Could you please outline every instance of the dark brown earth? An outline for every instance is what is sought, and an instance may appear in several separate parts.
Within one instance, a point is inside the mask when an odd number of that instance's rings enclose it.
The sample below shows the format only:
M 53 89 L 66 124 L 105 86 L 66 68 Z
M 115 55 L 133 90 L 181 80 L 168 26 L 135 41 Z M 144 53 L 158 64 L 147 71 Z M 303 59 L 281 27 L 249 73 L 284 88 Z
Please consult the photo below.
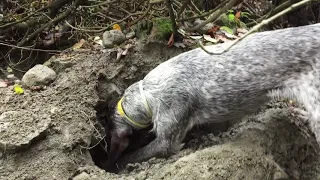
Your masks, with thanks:
M 142 77 L 159 63 L 182 52 L 182 49 L 168 48 L 164 45 L 159 43 L 150 43 L 146 45 L 137 44 L 125 58 L 116 61 L 116 50 L 91 52 L 85 51 L 74 52 L 68 55 L 69 58 L 61 58 L 60 61 L 68 64 L 67 68 L 50 63 L 46 63 L 58 73 L 57 79 L 41 92 L 26 90 L 23 95 L 15 95 L 10 87 L 0 89 L 0 180 L 27 179 L 73 179 L 77 180 L 92 179 L 151 179 L 211 179 L 220 180 L 259 179 L 263 180 L 298 179 L 320 179 L 319 149 L 312 136 L 308 137 L 292 122 L 294 117 L 290 115 L 282 102 L 272 102 L 264 107 L 259 114 L 244 119 L 233 125 L 228 130 L 218 134 L 216 130 L 222 130 L 220 125 L 212 125 L 194 130 L 189 134 L 182 152 L 167 159 L 153 158 L 146 162 L 128 165 L 126 169 L 118 174 L 108 173 L 97 167 L 93 161 L 89 151 L 104 135 L 97 120 L 95 107 L 99 101 L 104 102 L 113 98 L 117 98 L 115 94 L 108 94 L 112 83 L 118 86 L 121 92 L 128 86 Z

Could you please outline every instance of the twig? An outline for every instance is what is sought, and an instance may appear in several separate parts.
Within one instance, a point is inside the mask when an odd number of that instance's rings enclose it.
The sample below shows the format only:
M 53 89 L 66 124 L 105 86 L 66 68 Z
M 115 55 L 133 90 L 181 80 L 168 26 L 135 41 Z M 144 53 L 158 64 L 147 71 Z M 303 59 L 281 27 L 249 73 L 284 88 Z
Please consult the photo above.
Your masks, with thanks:
M 112 1 L 107 1 L 97 4 L 87 6 L 83 5 L 85 6 L 82 5 L 81 7 L 83 8 L 87 8 L 96 7 L 108 4 L 117 2 L 119 0 L 116 0 Z
M 201 13 L 199 9 L 197 7 L 192 0 L 190 2 L 191 9 L 193 9 L 197 14 L 201 15 Z
M 0 45 L 11 47 L 19 49 L 34 51 L 49 52 L 56 53 L 60 53 L 63 51 L 53 50 L 47 50 L 41 49 L 31 48 L 18 46 L 5 43 L 0 42 Z
M 166 5 L 168 9 L 171 20 L 173 32 L 175 35 L 177 32 L 177 28 L 178 30 L 177 25 L 175 19 L 174 14 L 171 3 L 171 0 L 166 0 Z
M 50 4 L 46 6 L 42 8 L 41 8 L 33 13 L 17 21 L 13 22 L 0 26 L 0 29 L 6 28 L 13 25 L 20 23 L 26 20 L 35 15 L 39 12 L 43 11 L 51 7 L 51 4 Z M 25 14 L 24 12 L 23 15 Z M 7 18 L 6 16 L 5 18 Z
M 265 19 L 270 17 L 271 16 L 272 16 L 289 7 L 296 2 L 300 0 L 288 0 L 270 11 L 270 12 L 254 21 L 246 24 L 247 26 L 251 26 L 255 24 L 257 24 L 261 22 Z
M 148 5 L 147 9 L 144 13 L 143 15 L 142 15 L 134 21 L 130 23 L 130 27 L 131 26 L 137 23 L 138 22 L 148 14 L 151 9 L 153 5 L 150 3 L 148 3 Z
M 66 20 L 65 22 L 67 25 L 73 29 L 80 31 L 92 33 L 99 33 L 107 30 L 113 26 L 115 24 L 121 23 L 122 22 L 126 20 L 135 15 L 141 15 L 142 13 L 143 12 L 139 12 L 131 14 L 120 20 L 118 20 L 110 24 L 106 27 L 102 28 L 98 30 L 92 30 L 88 29 L 80 28 L 73 26 L 69 23 Z
M 191 0 L 185 0 L 185 1 L 178 12 L 177 17 L 178 19 L 182 13 L 185 9 Z
M 212 14 L 208 19 L 196 26 L 192 28 L 186 29 L 187 31 L 192 32 L 197 30 L 201 28 L 207 24 L 214 21 L 218 18 L 224 13 L 228 11 L 227 10 L 231 9 L 234 6 L 239 2 L 242 2 L 242 0 L 230 0 L 224 7 L 217 11 Z
M 178 19 L 177 21 L 179 22 L 182 21 L 186 21 L 195 19 L 208 16 L 208 15 L 212 14 L 216 11 L 224 6 L 225 6 L 225 4 L 230 0 L 226 0 L 220 4 L 215 8 L 214 9 L 209 11 L 210 12 L 206 12 L 200 15 L 186 18 L 182 19 Z
M 70 15 L 72 11 L 72 9 L 69 9 L 51 21 L 47 23 L 29 35 L 27 35 L 29 36 L 18 43 L 18 46 L 22 46 L 29 41 L 32 40 L 40 33 L 48 27 L 57 23 L 64 19 Z M 76 8 L 80 0 L 76 0 L 75 6 Z
M 288 8 L 269 18 L 263 21 L 255 26 L 248 32 L 243 36 L 241 38 L 237 39 L 231 43 L 228 47 L 220 52 L 209 52 L 200 41 L 198 41 L 201 48 L 207 53 L 211 55 L 218 55 L 222 54 L 227 51 L 236 44 L 243 39 L 254 32 L 258 31 L 259 29 L 265 25 L 266 25 L 278 18 L 288 13 L 289 12 L 294 10 L 304 5 L 309 2 L 314 1 L 320 1 L 320 0 L 303 0 L 299 2 L 292 5 Z

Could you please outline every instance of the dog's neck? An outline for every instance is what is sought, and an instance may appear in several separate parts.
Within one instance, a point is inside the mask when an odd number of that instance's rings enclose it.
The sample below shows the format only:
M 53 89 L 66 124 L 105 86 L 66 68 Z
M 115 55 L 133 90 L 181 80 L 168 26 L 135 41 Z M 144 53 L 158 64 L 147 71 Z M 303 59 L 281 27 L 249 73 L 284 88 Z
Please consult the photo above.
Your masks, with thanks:
M 124 97 L 122 97 L 117 104 L 117 108 L 116 108 L 120 116 L 123 117 L 127 124 L 128 124 L 134 128 L 137 129 L 143 129 L 149 127 L 151 123 L 151 121 L 147 122 L 142 122 L 138 120 L 133 118 L 133 117 L 126 113 L 122 103 Z M 147 114 L 150 119 L 152 118 L 152 112 L 149 105 L 147 101 L 144 93 L 142 83 L 142 79 L 139 83 L 139 87 L 140 95 L 142 99 L 143 104 Z

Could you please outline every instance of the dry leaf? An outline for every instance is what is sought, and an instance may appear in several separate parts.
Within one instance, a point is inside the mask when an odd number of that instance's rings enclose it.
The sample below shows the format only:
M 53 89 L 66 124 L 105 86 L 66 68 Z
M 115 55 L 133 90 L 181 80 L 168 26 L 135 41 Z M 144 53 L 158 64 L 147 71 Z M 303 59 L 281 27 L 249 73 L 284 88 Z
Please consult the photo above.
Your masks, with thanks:
M 33 91 L 39 91 L 44 89 L 44 87 L 42 86 L 33 86 L 29 88 Z
M 224 32 L 225 36 L 228 38 L 232 39 L 236 39 L 238 37 L 234 35 L 226 32 Z
M 13 89 L 16 94 L 23 94 L 24 92 L 23 88 L 19 85 L 17 84 L 15 84 L 14 87 L 14 89 Z
M 100 37 L 98 36 L 97 35 L 94 39 L 94 41 L 95 43 L 100 45 L 103 46 L 103 43 Z
M 209 31 L 208 29 L 208 33 L 213 33 L 213 34 L 217 32 L 220 28 L 220 26 L 216 25 L 214 25 Z
M 85 42 L 85 41 L 86 40 L 82 39 L 77 43 L 72 46 L 72 48 L 73 50 L 80 49 Z
M 167 47 L 171 47 L 173 45 L 174 41 L 174 34 L 172 33 L 170 37 L 167 45 L 169 46 Z
M 128 52 L 129 48 L 133 45 L 130 44 L 127 44 L 125 47 L 125 49 L 122 53 L 121 55 L 125 56 Z
M 188 36 L 192 39 L 197 40 L 202 38 L 204 36 Z
M 12 73 L 13 72 L 12 68 L 8 67 L 7 68 L 7 72 Z
M 113 26 L 113 30 L 120 30 L 121 32 L 121 28 L 118 24 L 114 24 Z
M 183 37 L 184 35 L 185 37 L 186 33 L 183 29 L 179 28 L 178 31 Z
M 203 35 L 204 39 L 207 41 L 214 43 L 218 43 L 218 40 L 217 40 L 213 38 L 209 35 Z
M 237 28 L 236 31 L 238 33 L 238 37 L 239 35 L 240 37 L 244 35 L 248 32 L 248 30 L 240 28 Z
M 216 40 L 224 42 L 226 42 L 231 41 L 225 37 L 226 36 L 220 35 L 216 35 Z
M 120 48 L 118 48 L 117 51 L 117 55 L 116 60 L 119 60 L 120 59 L 123 52 L 124 51 Z
M 178 48 L 181 48 L 179 47 L 184 48 L 187 46 L 183 43 L 179 42 L 176 42 L 172 45 Z
M 8 83 L 6 81 L 2 80 L 0 80 L 0 88 L 4 88 L 8 86 Z
M 241 15 L 241 11 L 238 11 L 235 16 L 237 20 L 238 19 L 239 19 Z

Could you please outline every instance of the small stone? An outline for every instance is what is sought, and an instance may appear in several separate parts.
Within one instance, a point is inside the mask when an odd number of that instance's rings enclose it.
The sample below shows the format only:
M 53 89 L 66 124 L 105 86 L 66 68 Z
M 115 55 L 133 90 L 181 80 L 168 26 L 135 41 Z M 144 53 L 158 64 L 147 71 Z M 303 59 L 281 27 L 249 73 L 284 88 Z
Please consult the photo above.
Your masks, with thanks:
M 14 74 L 11 74 L 7 75 L 8 80 L 9 79 L 11 79 L 15 78 Z
M 48 67 L 53 69 L 56 73 L 58 73 L 62 71 L 64 71 L 68 68 L 70 68 L 76 63 L 73 61 L 69 59 L 71 58 L 68 58 L 52 56 L 50 59 L 43 64 L 44 65 Z
M 131 39 L 135 37 L 135 32 L 133 30 L 131 33 L 130 31 L 127 35 L 126 33 L 126 39 Z
M 108 31 L 105 31 L 103 34 L 103 46 L 106 48 L 111 48 L 115 45 L 116 45 L 120 44 L 126 40 L 126 36 L 121 32 L 123 31 L 117 30 L 112 30 Z
M 22 81 L 18 79 L 13 82 L 16 84 L 20 84 L 21 82 Z
M 211 27 L 214 27 L 214 24 L 212 23 L 207 23 L 206 25 L 202 27 L 198 30 L 196 31 L 201 34 L 205 34 L 208 33 L 209 30 L 213 28 Z M 197 19 L 194 21 L 194 26 L 196 26 L 204 22 L 203 20 Z
M 89 174 L 85 173 L 87 172 L 83 172 L 73 178 L 73 180 L 90 180 L 91 179 Z
M 46 66 L 38 64 L 39 65 L 36 65 L 32 68 L 27 71 L 24 75 L 22 79 L 22 83 L 28 87 L 40 85 L 46 85 L 53 81 L 56 77 L 56 73 L 53 70 Z

